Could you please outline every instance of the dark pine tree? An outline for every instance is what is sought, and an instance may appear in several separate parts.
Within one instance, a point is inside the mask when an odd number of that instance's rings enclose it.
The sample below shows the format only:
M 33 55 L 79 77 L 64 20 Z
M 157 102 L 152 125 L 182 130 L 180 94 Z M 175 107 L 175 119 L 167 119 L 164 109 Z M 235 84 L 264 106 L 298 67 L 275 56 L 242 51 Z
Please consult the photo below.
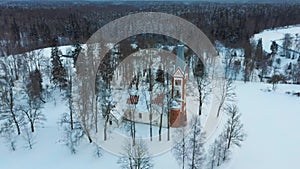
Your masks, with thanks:
M 164 83 L 164 72 L 161 67 L 160 65 L 159 68 L 156 73 L 156 81 L 162 83 Z
M 42 82 L 42 78 L 41 73 L 39 69 L 34 70 L 36 71 L 30 72 L 29 76 L 29 80 L 30 78 L 28 85 L 27 83 L 28 94 L 31 100 L 35 101 L 38 100 L 42 100 L 41 97 L 42 91 L 43 93 Z
M 65 89 L 67 87 L 67 83 L 66 76 L 67 75 L 66 71 L 61 62 L 59 55 L 59 51 L 57 46 L 53 46 L 51 50 L 51 54 L 52 72 L 52 83 L 53 81 L 54 85 L 59 86 L 60 89 Z

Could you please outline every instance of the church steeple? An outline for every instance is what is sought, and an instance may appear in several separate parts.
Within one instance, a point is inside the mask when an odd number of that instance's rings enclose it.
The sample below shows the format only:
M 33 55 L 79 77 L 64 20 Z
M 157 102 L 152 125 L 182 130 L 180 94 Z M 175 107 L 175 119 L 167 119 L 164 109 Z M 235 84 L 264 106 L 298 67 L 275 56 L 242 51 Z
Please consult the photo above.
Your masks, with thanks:
M 186 91 L 187 73 L 186 64 L 184 60 L 184 45 L 178 45 L 177 55 L 174 72 L 172 76 L 172 105 L 174 105 L 170 107 L 170 117 L 169 121 L 171 127 L 178 127 L 185 126 L 186 124 Z M 176 104 L 177 102 L 177 106 L 173 106 Z
M 177 54 L 175 66 L 175 72 L 177 68 L 180 68 L 184 75 L 185 73 L 186 65 L 185 61 L 184 52 L 184 45 L 181 44 L 177 46 Z

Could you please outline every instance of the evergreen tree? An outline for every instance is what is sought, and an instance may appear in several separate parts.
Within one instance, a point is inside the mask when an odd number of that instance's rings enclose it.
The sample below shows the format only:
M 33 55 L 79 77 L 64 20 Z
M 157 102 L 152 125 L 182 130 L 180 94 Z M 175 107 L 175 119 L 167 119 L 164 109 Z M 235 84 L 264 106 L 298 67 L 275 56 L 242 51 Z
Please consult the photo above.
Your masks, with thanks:
M 272 55 L 277 54 L 278 48 L 278 43 L 277 45 L 276 41 L 272 41 L 271 48 L 270 46 L 271 52 Z
M 255 56 L 256 68 L 261 68 L 263 64 L 264 60 L 263 51 L 262 43 L 262 39 L 260 38 L 258 41 L 255 52 Z
M 41 97 L 43 89 L 42 86 L 42 78 L 41 73 L 39 69 L 37 69 L 34 71 L 29 73 L 29 83 L 27 83 L 27 87 L 26 85 L 28 91 L 28 95 L 30 99 L 35 101 L 38 100 L 42 99 Z
M 52 79 L 53 83 L 61 89 L 65 89 L 67 87 L 67 83 L 66 76 L 67 74 L 65 69 L 62 64 L 59 56 L 59 52 L 58 47 L 54 46 L 56 47 L 52 47 L 51 51 L 51 55 L 52 71 Z
M 76 64 L 76 62 L 79 54 L 82 48 L 80 44 L 81 43 L 77 43 L 73 46 L 76 48 L 72 51 L 72 56 L 74 60 L 73 64 L 74 63 L 75 66 Z
M 159 66 L 159 68 L 156 73 L 156 81 L 162 83 L 164 83 L 164 71 L 163 71 L 161 66 Z
M 250 42 L 246 42 L 248 43 L 245 43 L 244 48 L 245 52 L 244 57 L 245 58 L 244 61 L 244 82 L 250 81 L 250 78 L 253 71 L 254 66 L 253 62 L 252 53 L 254 50 L 253 46 Z
M 282 42 L 283 50 L 285 57 L 290 58 L 291 56 L 291 55 L 290 51 L 289 51 L 292 45 L 292 39 L 291 34 L 288 33 L 284 35 L 283 44 Z

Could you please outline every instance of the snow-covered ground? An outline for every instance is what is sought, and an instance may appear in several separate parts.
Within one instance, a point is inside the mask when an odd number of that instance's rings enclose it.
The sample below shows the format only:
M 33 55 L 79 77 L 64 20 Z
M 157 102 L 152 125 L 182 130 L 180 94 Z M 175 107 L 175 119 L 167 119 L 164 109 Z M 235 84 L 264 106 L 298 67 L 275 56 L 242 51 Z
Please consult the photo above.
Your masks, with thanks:
M 300 36 L 300 25 L 291 25 L 293 26 L 280 27 L 282 28 L 268 29 L 263 31 L 253 36 L 253 39 L 257 41 L 258 39 L 262 38 L 263 49 L 267 52 L 271 52 L 270 48 L 272 41 L 276 41 L 280 45 L 282 45 L 283 39 L 285 34 L 287 34 L 287 33 L 291 35 L 291 37 L 296 37 L 296 35 Z
M 277 169 L 283 169 L 285 168 L 294 169 L 298 168 L 298 164 L 300 149 L 299 145 L 300 139 L 298 132 L 300 125 L 299 121 L 300 117 L 300 98 L 298 97 L 286 94 L 287 91 L 296 91 L 300 92 L 300 86 L 290 85 L 279 85 L 276 91 L 267 92 L 266 89 L 270 88 L 270 84 L 258 83 L 251 83 L 235 82 L 237 95 L 237 103 L 242 114 L 242 119 L 248 136 L 241 149 L 236 149 L 230 162 L 221 168 L 240 169 L 264 169 L 268 168 Z M 117 163 L 118 157 L 102 150 L 102 157 L 98 158 L 95 155 L 93 146 L 88 145 L 85 141 L 81 144 L 77 154 L 71 155 L 69 151 L 61 142 L 60 137 L 62 133 L 57 124 L 57 120 L 65 109 L 61 101 L 62 98 L 57 96 L 56 101 L 56 105 L 54 105 L 54 101 L 45 105 L 45 110 L 48 121 L 43 128 L 39 129 L 35 144 L 33 150 L 29 150 L 24 147 L 25 143 L 21 141 L 18 142 L 17 151 L 10 151 L 2 142 L 0 146 L 0 154 L 1 168 L 24 169 L 32 169 L 49 168 L 64 169 L 68 168 L 77 169 L 87 168 L 91 169 L 96 168 L 113 169 L 121 167 Z M 166 153 L 153 158 L 154 168 L 180 168 L 175 160 L 171 152 Z
M 241 82 L 237 82 L 236 88 L 237 96 L 237 104 L 242 114 L 242 120 L 248 136 L 242 147 L 235 152 L 231 161 L 228 166 L 224 167 L 230 169 L 283 169 L 287 168 L 291 169 L 295 169 L 299 168 L 300 138 L 299 132 L 300 126 L 299 120 L 300 118 L 300 97 L 298 97 L 286 94 L 286 92 L 291 91 L 300 92 L 300 86 L 292 85 L 279 85 L 278 90 L 270 92 L 266 92 L 265 89 L 269 88 L 270 84 L 256 83 L 249 83 L 245 84 Z

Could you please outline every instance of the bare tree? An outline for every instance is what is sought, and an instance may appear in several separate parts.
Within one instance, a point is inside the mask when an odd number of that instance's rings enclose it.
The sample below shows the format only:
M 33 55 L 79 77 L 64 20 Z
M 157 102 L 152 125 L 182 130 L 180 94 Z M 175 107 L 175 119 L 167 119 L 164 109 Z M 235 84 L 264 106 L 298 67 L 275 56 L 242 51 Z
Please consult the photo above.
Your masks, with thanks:
M 13 123 L 9 122 L 5 122 L 0 125 L 1 129 L 0 127 L 0 136 L 4 138 L 5 142 L 6 142 L 8 147 L 11 149 L 9 150 L 15 151 L 16 149 L 16 142 L 17 134 L 15 133 Z
M 217 137 L 210 147 L 208 153 L 209 151 L 207 162 L 207 168 L 211 169 L 215 169 L 214 168 L 221 165 L 224 161 L 223 162 L 222 158 L 224 154 L 223 152 L 225 143 L 223 135 L 222 134 Z
M 223 79 L 222 84 L 220 89 L 220 93 L 219 98 L 220 104 L 218 106 L 217 117 L 219 117 L 221 110 L 224 105 L 226 101 L 232 101 L 235 97 L 234 87 L 232 83 L 234 82 L 230 79 Z
M 63 126 L 64 131 L 63 136 L 62 142 L 67 146 L 71 153 L 72 154 L 76 154 L 77 152 L 77 148 L 80 143 L 80 142 L 84 136 L 85 133 L 84 132 L 80 124 L 81 123 L 76 122 L 75 124 L 74 122 L 74 127 L 72 131 L 69 126 Z
M 277 84 L 281 82 L 285 82 L 285 76 L 281 74 L 277 75 L 279 74 L 275 74 L 267 81 L 272 84 L 272 89 L 275 91 L 277 87 Z
M 202 110 L 203 104 L 205 100 L 209 94 L 209 86 L 210 82 L 208 78 L 207 70 L 205 70 L 205 68 L 203 64 L 200 59 L 197 58 L 197 63 L 193 70 L 194 76 L 197 82 L 197 86 L 199 94 L 199 110 L 198 114 L 200 115 L 202 114 Z
M 15 106 L 15 93 L 13 90 L 14 86 L 14 82 L 15 80 L 13 74 L 14 69 L 7 64 L 3 62 L 0 62 L 0 69 L 3 73 L 4 74 L 0 76 L 0 82 L 1 86 L 3 85 L 2 89 L 1 90 L 1 106 L 0 113 L 1 111 L 0 117 L 1 121 L 6 121 L 6 123 L 10 123 L 14 125 L 15 128 L 18 135 L 22 134 L 21 133 L 20 120 L 20 116 L 17 112 Z
M 136 109 L 136 104 L 130 104 L 129 106 L 129 110 L 130 126 L 130 133 L 132 140 L 133 145 L 135 145 L 136 129 L 135 119 Z
M 208 152 L 207 167 L 209 169 L 214 169 L 215 165 L 216 167 L 217 155 L 217 140 L 215 140 L 215 142 L 211 145 L 210 146 Z
M 41 111 L 42 106 L 44 103 L 42 96 L 43 89 L 42 88 L 42 79 L 40 71 L 37 69 L 34 71 L 29 73 L 28 83 L 26 85 L 26 90 L 25 88 L 26 95 L 23 99 L 27 99 L 27 104 L 21 105 L 19 105 L 19 109 L 25 114 L 30 125 L 31 131 L 34 132 L 36 123 L 40 123 L 41 124 L 46 120 L 44 115 Z
M 153 168 L 153 165 L 151 157 L 149 157 L 148 149 L 146 143 L 141 139 L 139 139 L 134 146 L 130 141 L 127 141 L 124 146 L 124 153 L 122 157 L 120 157 L 118 163 L 120 164 L 122 169 L 149 169 Z
M 178 162 L 178 163 L 182 165 L 182 169 L 184 169 L 186 164 L 188 151 L 187 152 L 188 140 L 187 141 L 186 136 L 187 132 L 185 127 L 181 127 L 183 128 L 177 128 L 174 134 L 178 136 L 177 138 L 180 138 L 180 140 L 173 140 L 175 141 L 174 146 L 172 149 L 172 152 Z
M 70 150 L 71 154 L 76 154 L 77 152 L 77 147 L 79 146 L 80 142 L 85 135 L 82 125 L 80 121 L 80 117 L 79 114 L 74 111 L 73 122 L 73 128 L 71 128 L 70 123 L 70 117 L 68 113 L 64 113 L 62 117 L 59 122 L 59 124 L 62 128 L 63 132 L 62 140 L 61 140 L 64 145 Z
M 209 87 L 210 82 L 208 78 L 207 73 L 202 73 L 204 74 L 200 77 L 196 77 L 197 82 L 198 86 L 199 98 L 199 113 L 197 114 L 201 115 L 202 113 L 203 104 L 205 101 L 210 92 Z
M 152 114 L 153 109 L 152 106 L 151 101 L 153 97 L 153 92 L 149 92 L 149 101 L 147 98 L 147 93 L 146 89 L 142 89 L 142 93 L 145 98 L 147 109 L 149 113 L 149 129 L 150 141 L 152 141 L 153 137 L 153 123 L 152 125 L 153 121 L 152 123 L 153 113 Z M 143 87 L 145 85 L 144 83 Z
M 65 120 L 67 120 L 69 124 L 72 131 L 74 128 L 74 117 L 75 112 L 74 107 L 73 90 L 73 80 L 74 70 L 73 68 L 74 64 L 74 60 L 67 59 L 65 64 L 64 67 L 66 71 L 66 85 L 64 89 L 64 97 L 67 101 L 67 105 L 69 110 L 69 112 L 67 113 L 69 117 L 65 117 Z M 71 53 L 70 56 L 72 56 Z
M 40 109 L 43 108 L 37 103 L 35 103 L 31 101 L 28 101 L 29 106 L 21 106 L 19 107 L 21 111 L 25 114 L 29 123 L 31 130 L 31 132 L 35 132 L 35 128 L 37 124 L 42 124 L 46 119 L 44 115 L 41 111 Z
M 209 169 L 213 169 L 218 166 L 222 165 L 222 164 L 230 159 L 230 154 L 233 147 L 234 146 L 238 146 L 239 148 L 244 140 L 245 140 L 246 136 L 245 131 L 244 133 L 243 125 L 240 120 L 241 115 L 238 110 L 237 106 L 233 104 L 234 105 L 231 105 L 227 106 L 226 110 L 228 117 L 228 119 L 224 127 L 224 129 L 222 133 L 215 139 L 214 143 L 210 146 L 209 151 L 207 166 Z
M 98 145 L 96 143 L 92 144 L 94 145 L 94 155 L 98 158 L 100 158 L 102 155 L 102 148 Z
M 36 136 L 32 131 L 31 132 L 29 128 L 25 126 L 23 130 L 23 138 L 26 143 L 25 148 L 32 149 L 34 144 L 37 142 L 35 142 Z
M 92 131 L 95 127 L 95 123 L 94 117 L 96 101 L 96 94 L 95 81 L 94 77 L 90 76 L 86 76 L 86 74 L 80 71 L 84 68 L 88 72 L 89 72 L 94 75 L 96 75 L 95 69 L 94 65 L 89 64 L 93 62 L 93 58 L 96 57 L 94 53 L 96 47 L 92 44 L 88 44 L 87 47 L 84 59 L 81 60 L 80 65 L 76 65 L 77 71 L 77 75 L 74 79 L 74 84 L 76 84 L 76 87 L 74 87 L 74 91 L 77 95 L 74 95 L 74 104 L 77 106 L 73 106 L 76 108 L 75 112 L 79 113 L 79 117 L 78 118 L 81 123 L 81 125 L 82 129 L 87 137 L 89 142 L 92 143 L 93 141 L 91 133 Z
M 241 114 L 238 110 L 237 106 L 233 104 L 234 105 L 229 105 L 226 109 L 228 117 L 227 124 L 226 122 L 224 133 L 223 131 L 224 134 L 226 146 L 225 145 L 224 150 L 223 160 L 224 162 L 227 158 L 227 156 L 228 152 L 232 146 L 236 146 L 240 147 L 246 136 L 245 132 L 244 131 L 243 125 L 240 119 L 241 115 Z
M 189 168 L 194 169 L 200 169 L 204 167 L 205 156 L 204 141 L 205 137 L 201 130 L 201 125 L 199 116 L 194 116 L 191 121 L 191 130 L 189 131 L 187 149 L 188 160 L 188 164 Z
M 102 115 L 104 119 L 104 140 L 107 140 L 107 134 L 108 124 L 111 114 L 111 112 L 114 106 L 115 106 L 111 96 L 111 90 L 107 89 L 105 93 L 107 94 L 103 96 L 104 98 L 103 97 L 104 105 L 102 107 Z

